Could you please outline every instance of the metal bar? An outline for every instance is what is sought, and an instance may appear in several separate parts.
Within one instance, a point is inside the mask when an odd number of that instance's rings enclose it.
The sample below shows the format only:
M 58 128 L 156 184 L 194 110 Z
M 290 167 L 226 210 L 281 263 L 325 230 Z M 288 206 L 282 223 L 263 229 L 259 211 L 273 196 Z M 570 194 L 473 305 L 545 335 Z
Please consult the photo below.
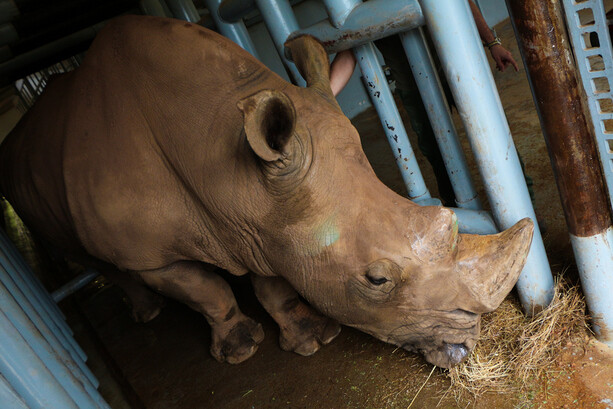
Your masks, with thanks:
M 233 23 L 237 22 L 241 20 L 248 14 L 257 9 L 257 7 L 254 0 L 221 0 L 218 11 L 219 16 L 227 23 Z
M 0 401 L 5 409 L 28 409 L 25 403 L 21 398 L 1 374 L 0 375 Z
M 204 0 L 206 6 L 217 28 L 222 35 L 230 39 L 254 56 L 254 57 L 259 58 L 257 52 L 245 25 L 242 20 L 232 23 L 228 23 L 221 18 L 218 12 L 222 0 Z
M 418 27 L 424 24 L 423 14 L 417 0 L 371 0 L 365 3 L 357 3 L 352 11 L 346 17 L 340 16 L 324 20 L 309 27 L 292 33 L 290 39 L 298 36 L 307 34 L 315 37 L 321 42 L 328 53 L 334 53 L 354 47 Z M 339 26 L 339 19 L 343 20 Z M 325 2 L 327 5 L 334 2 Z M 332 9 L 336 10 L 335 4 Z
M 99 276 L 98 272 L 92 269 L 89 269 L 80 275 L 53 292 L 51 295 L 54 301 L 58 303 L 68 296 L 79 290 Z
M 499 231 L 490 213 L 483 210 L 477 210 L 458 208 L 450 208 L 456 215 L 458 219 L 458 229 L 460 233 L 479 234 L 483 235 L 488 234 L 497 234 Z
M 420 201 L 431 197 L 419 168 L 405 129 L 387 82 L 385 75 L 382 70 L 372 43 L 367 43 L 352 49 L 362 72 L 362 77 L 369 95 L 382 123 L 384 131 L 392 149 L 395 160 L 400 171 L 409 196 L 413 200 Z M 360 7 L 361 0 L 325 0 L 324 3 L 328 12 L 331 23 L 336 27 L 341 27 L 354 8 Z
M 470 172 L 451 115 L 441 84 L 421 28 L 418 28 L 400 35 L 412 72 L 418 87 L 444 161 L 447 172 L 452 184 L 457 204 L 460 208 L 478 210 L 483 209 L 470 176 Z
M 139 5 L 140 9 L 144 14 L 152 16 L 163 17 L 173 17 L 173 16 L 165 2 L 162 0 L 140 0 Z
M 25 261 L 15 246 L 2 230 L 0 230 L 0 246 L 5 252 L 5 256 L 8 260 L 20 273 L 12 277 L 18 284 L 24 293 L 26 293 L 25 287 L 31 295 L 30 299 L 34 300 L 41 308 L 47 311 L 62 331 L 69 335 L 73 335 L 72 330 L 66 325 L 64 315 L 55 302 L 54 303 L 47 291 L 42 285 L 29 266 Z
M 0 309 L 0 332 L 3 338 L 0 344 L 0 372 L 23 399 L 28 407 L 32 409 L 46 409 L 55 408 L 78 409 L 78 405 L 74 402 L 45 365 L 22 337 L 6 315 Z
M 409 196 L 413 200 L 418 200 L 422 198 L 430 198 L 430 194 L 427 188 L 416 159 L 401 118 L 395 103 L 384 73 L 378 60 L 372 42 L 357 47 L 353 50 L 362 72 L 363 80 L 383 126 L 387 138 L 392 150 L 397 165 L 400 171 Z
M 599 339 L 613 347 L 613 230 L 609 206 L 609 198 L 606 193 L 599 164 L 595 139 L 585 113 L 583 96 L 574 66 L 568 56 L 573 54 L 569 48 L 559 2 L 513 1 L 508 0 L 507 4 L 529 76 L 531 86 L 557 183 L 586 300 L 592 317 L 595 331 Z M 575 48 L 579 65 L 589 63 L 581 58 L 581 48 L 589 48 L 583 39 Z M 575 16 L 568 10 L 571 36 L 576 28 Z M 586 91 L 587 96 L 591 94 L 591 83 Z M 611 164 L 604 162 L 605 169 Z M 605 10 L 598 6 L 603 15 Z
M 304 87 L 306 83 L 300 74 L 295 64 L 287 59 L 284 51 L 285 49 L 284 44 L 292 32 L 297 31 L 299 27 L 291 6 L 288 0 L 256 0 L 256 3 L 261 13 L 267 28 L 274 42 L 280 57 L 284 65 L 288 71 L 295 84 Z
M 15 254 L 17 251 L 4 234 L 0 230 L 0 242 L 5 252 L 0 253 L 0 260 L 4 266 L 15 268 L 7 268 L 8 275 L 34 307 L 38 313 L 70 352 L 84 361 L 88 358 L 72 337 L 72 332 L 66 323 L 55 311 L 52 307 L 58 308 L 45 290 L 37 287 L 37 283 L 40 284 L 31 271 L 20 256 Z M 22 260 L 21 264 L 16 260 Z M 17 273 L 18 268 L 21 273 Z
M 534 212 L 518 158 L 490 68 L 480 42 L 476 26 L 467 2 L 454 0 L 420 0 L 423 13 L 448 80 L 481 174 L 495 220 L 501 228 L 508 228 L 524 217 L 530 217 L 537 226 Z M 521 302 L 526 313 L 531 314 L 547 306 L 553 297 L 553 280 L 539 229 L 535 229 L 531 249 L 517 286 Z
M 108 407 L 97 391 L 84 375 L 79 367 L 71 360 L 66 352 L 38 316 L 34 314 L 31 306 L 18 303 L 14 297 L 16 288 L 10 288 L 0 282 L 0 309 L 5 315 L 26 343 L 43 363 L 74 402 L 81 408 L 89 408 Z M 28 370 L 26 365 L 22 370 Z
M 79 370 L 84 383 L 90 382 L 94 387 L 98 386 L 97 380 L 84 363 L 80 355 L 75 351 L 70 349 L 72 344 L 66 340 L 67 336 L 58 329 L 51 320 L 44 318 L 40 311 L 35 308 L 31 298 L 27 298 L 23 292 L 11 277 L 15 275 L 16 271 L 4 256 L 4 254 L 0 254 L 0 288 L 7 288 L 7 294 L 11 294 L 17 303 L 47 342 L 55 349 L 59 357 L 65 361 L 67 365 Z M 0 301 L 4 295 L 0 294 Z
M 196 23 L 200 20 L 200 16 L 192 0 L 167 0 L 166 2 L 169 8 L 175 18 L 183 20 L 194 23 Z

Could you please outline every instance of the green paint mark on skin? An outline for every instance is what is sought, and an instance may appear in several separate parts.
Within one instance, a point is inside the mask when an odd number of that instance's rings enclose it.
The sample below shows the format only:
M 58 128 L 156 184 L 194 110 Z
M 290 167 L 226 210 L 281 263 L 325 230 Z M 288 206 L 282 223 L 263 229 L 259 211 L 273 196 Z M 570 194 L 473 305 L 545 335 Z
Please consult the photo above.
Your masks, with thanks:
M 340 234 L 337 228 L 334 219 L 335 219 L 334 215 L 322 223 L 322 225 L 316 230 L 315 235 L 317 241 L 320 249 L 331 246 L 333 244 L 340 238 Z

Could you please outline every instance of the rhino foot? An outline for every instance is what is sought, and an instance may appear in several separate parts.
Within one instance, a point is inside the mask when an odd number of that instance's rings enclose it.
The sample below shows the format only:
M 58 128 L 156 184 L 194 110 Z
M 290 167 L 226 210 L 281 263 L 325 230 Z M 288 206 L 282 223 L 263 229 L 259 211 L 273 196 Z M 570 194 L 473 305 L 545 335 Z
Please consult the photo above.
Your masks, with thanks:
M 242 362 L 254 355 L 257 350 L 259 343 L 264 339 L 264 333 L 261 325 L 247 317 L 244 317 L 233 324 L 229 329 L 227 325 L 213 327 L 213 341 L 211 347 L 211 353 L 215 359 L 221 362 L 227 362 L 231 364 L 237 364 Z
M 281 327 L 280 340 L 280 345 L 283 350 L 292 351 L 303 356 L 309 356 L 318 351 L 321 346 L 330 343 L 340 332 L 341 328 L 339 324 L 335 321 L 319 314 L 303 303 L 299 303 L 291 310 L 290 310 L 280 326 Z
M 152 292 L 145 298 L 140 298 L 136 301 L 132 298 L 130 298 L 128 303 L 131 304 L 131 315 L 134 321 L 138 323 L 146 323 L 157 317 L 165 305 L 166 303 L 164 297 Z

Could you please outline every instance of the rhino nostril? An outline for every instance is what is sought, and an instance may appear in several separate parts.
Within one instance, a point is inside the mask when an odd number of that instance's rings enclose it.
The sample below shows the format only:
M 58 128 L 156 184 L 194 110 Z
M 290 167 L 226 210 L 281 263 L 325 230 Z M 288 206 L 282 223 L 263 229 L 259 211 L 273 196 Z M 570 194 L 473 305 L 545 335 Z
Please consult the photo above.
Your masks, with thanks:
M 470 350 L 463 344 L 445 344 L 445 351 L 451 363 L 455 365 L 463 361 L 467 356 Z

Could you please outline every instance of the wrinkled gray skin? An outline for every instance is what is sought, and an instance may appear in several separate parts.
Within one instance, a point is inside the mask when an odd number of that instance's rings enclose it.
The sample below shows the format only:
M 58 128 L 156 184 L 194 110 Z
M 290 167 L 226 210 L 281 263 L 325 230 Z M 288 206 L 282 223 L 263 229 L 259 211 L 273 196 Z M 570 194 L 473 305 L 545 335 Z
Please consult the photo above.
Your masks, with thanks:
M 203 314 L 212 327 L 211 353 L 219 360 L 237 364 L 254 354 L 263 336 L 262 327 L 241 313 L 227 284 L 215 272 L 216 266 L 238 276 L 250 272 L 258 298 L 281 327 L 280 346 L 307 356 L 339 334 L 339 323 L 350 325 L 387 342 L 421 353 L 433 364 L 446 368 L 463 360 L 478 340 L 480 314 L 495 309 L 513 286 L 524 263 L 532 236 L 533 225 L 526 219 L 497 236 L 458 235 L 456 218 L 450 210 L 439 207 L 420 207 L 390 190 L 377 179 L 363 152 L 358 133 L 341 112 L 328 86 L 328 57 L 314 38 L 302 36 L 287 45 L 309 87 L 300 89 L 284 81 L 230 41 L 201 27 L 175 20 L 132 16 L 115 19 L 97 36 L 81 68 L 53 80 L 41 98 L 0 148 L 1 189 L 32 231 L 81 262 L 95 266 L 126 290 L 136 319 L 147 322 L 161 309 L 161 294 L 177 298 Z M 300 301 L 297 292 L 310 302 L 310 307 Z

